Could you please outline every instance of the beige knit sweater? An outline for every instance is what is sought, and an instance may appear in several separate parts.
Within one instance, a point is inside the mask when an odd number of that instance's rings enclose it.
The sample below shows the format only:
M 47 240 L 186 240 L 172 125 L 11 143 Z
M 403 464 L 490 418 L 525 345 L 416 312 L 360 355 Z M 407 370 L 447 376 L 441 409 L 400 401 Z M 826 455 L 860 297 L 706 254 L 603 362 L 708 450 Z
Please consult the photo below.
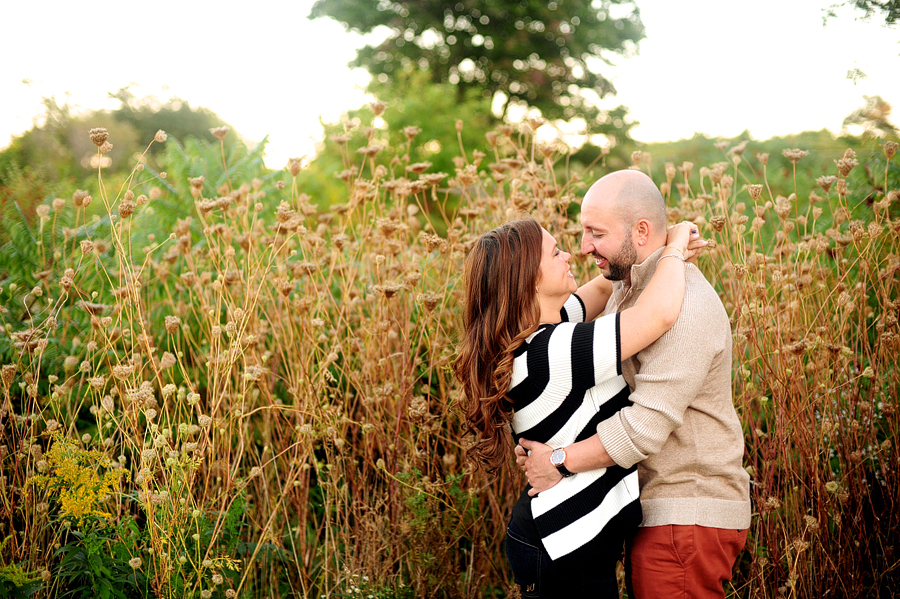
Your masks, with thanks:
M 632 390 L 631 399 L 634 403 L 597 425 L 598 435 L 609 455 L 619 465 L 626 468 L 638 462 L 644 527 L 677 524 L 720 528 L 744 529 L 750 526 L 749 476 L 742 466 L 744 447 L 742 428 L 731 399 L 732 336 L 728 316 L 717 294 L 695 265 L 687 264 L 684 302 L 675 326 L 655 342 L 622 365 L 623 374 Z M 642 263 L 632 267 L 630 285 L 617 281 L 605 312 L 620 311 L 634 305 L 651 278 L 664 248 L 659 249 Z

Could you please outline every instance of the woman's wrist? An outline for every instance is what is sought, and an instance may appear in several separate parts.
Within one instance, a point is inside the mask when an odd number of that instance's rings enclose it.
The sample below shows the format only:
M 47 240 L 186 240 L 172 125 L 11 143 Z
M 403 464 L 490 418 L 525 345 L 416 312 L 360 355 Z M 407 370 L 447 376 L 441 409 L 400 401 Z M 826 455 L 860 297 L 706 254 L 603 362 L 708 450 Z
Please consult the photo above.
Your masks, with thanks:
M 673 245 L 666 245 L 665 248 L 666 251 L 671 250 L 679 252 L 682 256 L 683 258 L 685 255 L 685 249 L 683 249 L 677 246 Z

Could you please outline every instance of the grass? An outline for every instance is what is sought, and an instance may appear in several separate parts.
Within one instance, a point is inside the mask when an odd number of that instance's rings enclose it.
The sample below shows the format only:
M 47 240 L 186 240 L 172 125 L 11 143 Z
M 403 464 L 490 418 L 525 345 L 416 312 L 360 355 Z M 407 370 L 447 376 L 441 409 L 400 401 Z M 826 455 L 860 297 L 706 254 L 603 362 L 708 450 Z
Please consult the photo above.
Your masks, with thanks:
M 100 170 L 88 208 L 49 196 L 31 220 L 12 219 L 3 258 L 0 414 L 0 589 L 59 597 L 70 591 L 110 596 L 247 597 L 505 597 L 511 581 L 502 546 L 505 523 L 523 480 L 512 468 L 490 478 L 464 462 L 465 436 L 456 404 L 460 391 L 450 369 L 460 324 L 460 275 L 467 247 L 481 233 L 522 211 L 534 216 L 568 248 L 578 248 L 578 194 L 603 171 L 569 165 L 565 148 L 534 143 L 535 123 L 500 128 L 487 139 L 494 155 L 458 151 L 455 174 L 435 173 L 408 158 L 418 132 L 409 128 L 405 147 L 382 145 L 381 132 L 361 126 L 342 135 L 344 203 L 320 207 L 297 186 L 302 162 L 275 173 L 249 172 L 241 154 L 219 143 L 169 166 L 185 180 L 169 181 L 139 161 L 127 179 L 108 183 Z M 881 156 L 885 184 L 861 195 L 851 154 L 831 157 L 830 180 L 767 179 L 765 163 L 723 147 L 717 163 L 660 167 L 637 153 L 634 164 L 658 177 L 673 221 L 690 217 L 715 244 L 699 262 L 732 316 L 735 345 L 734 400 L 744 425 L 755 517 L 730 593 L 743 597 L 886 597 L 900 580 L 898 430 L 898 205 L 889 146 Z M 588 261 L 574 265 L 581 281 L 594 274 Z M 797 188 L 818 190 L 797 199 Z

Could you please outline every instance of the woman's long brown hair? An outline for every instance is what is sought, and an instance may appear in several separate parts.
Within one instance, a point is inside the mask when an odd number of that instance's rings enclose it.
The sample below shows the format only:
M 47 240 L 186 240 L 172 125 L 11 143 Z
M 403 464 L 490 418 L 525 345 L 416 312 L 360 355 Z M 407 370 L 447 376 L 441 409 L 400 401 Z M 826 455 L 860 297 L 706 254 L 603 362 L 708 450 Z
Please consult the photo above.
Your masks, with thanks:
M 511 380 L 514 352 L 538 326 L 541 313 L 536 291 L 539 280 L 543 235 L 541 226 L 532 218 L 508 223 L 481 236 L 475 244 L 468 257 L 464 275 L 466 298 L 463 339 L 453 366 L 465 393 L 464 412 L 467 425 L 476 438 L 467 453 L 469 458 L 486 466 L 489 473 L 496 470 L 507 460 L 511 437 L 508 427 L 512 417 L 513 406 L 506 396 Z

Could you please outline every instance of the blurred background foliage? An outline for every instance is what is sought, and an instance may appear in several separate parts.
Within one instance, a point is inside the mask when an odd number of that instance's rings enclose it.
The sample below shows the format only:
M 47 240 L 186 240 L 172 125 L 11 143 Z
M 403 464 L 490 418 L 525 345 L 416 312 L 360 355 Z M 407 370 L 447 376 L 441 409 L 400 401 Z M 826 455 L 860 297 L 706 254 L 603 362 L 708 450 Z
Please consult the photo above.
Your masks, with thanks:
M 314 156 L 304 156 L 298 183 L 319 207 L 337 203 L 346 192 L 346 150 L 358 138 L 409 158 L 406 165 L 427 162 L 433 171 L 451 173 L 456 166 L 447 147 L 492 155 L 486 134 L 503 122 L 526 128 L 537 119 L 538 138 L 558 149 L 565 148 L 567 167 L 580 174 L 596 163 L 611 168 L 627 168 L 636 149 L 652 155 L 656 164 L 694 162 L 704 164 L 727 158 L 727 150 L 746 141 L 748 158 L 757 142 L 771 154 L 768 177 L 794 177 L 793 164 L 781 155 L 781 150 L 801 146 L 820 158 L 850 147 L 858 150 L 896 133 L 889 102 L 878 96 L 865 96 L 863 105 L 845 118 L 843 131 L 836 136 L 825 130 L 754 141 L 749 131 L 732 138 L 713 139 L 702 134 L 680 141 L 643 143 L 631 139 L 630 129 L 637 124 L 624 105 L 602 110 L 603 100 L 615 95 L 615 88 L 603 74 L 603 67 L 635 54 L 645 34 L 638 6 L 630 0 L 551 2 L 511 1 L 480 3 L 474 1 L 417 3 L 317 0 L 308 18 L 330 18 L 375 40 L 359 50 L 351 66 L 363 66 L 372 76 L 366 92 L 385 104 L 384 114 L 374 120 L 369 105 L 348 111 L 335 123 L 322 123 L 324 136 Z M 150 173 L 170 171 L 178 175 L 172 191 L 206 168 L 221 169 L 221 155 L 209 164 L 216 145 L 209 129 L 226 124 L 212 111 L 176 97 L 163 102 L 153 96 L 137 97 L 128 85 L 108 95 L 120 104 L 116 109 L 80 111 L 47 97 L 44 113 L 37 124 L 0 152 L 0 214 L 11 199 L 27 218 L 34 220 L 34 206 L 44 198 L 83 187 L 101 160 L 108 177 L 121 177 L 134 157 L 144 150 L 141 144 L 162 128 L 174 141 L 166 152 L 152 148 L 143 159 Z M 852 3 L 864 18 L 883 16 L 889 25 L 896 16 L 897 1 L 854 0 L 829 7 L 824 19 L 834 18 L 838 7 Z M 250 143 L 231 127 L 224 142 L 234 152 L 252 154 L 253 176 L 266 176 L 262 160 L 266 141 Z M 83 132 L 96 126 L 106 127 L 116 142 L 111 153 L 98 157 Z M 811 173 L 825 170 L 821 158 L 802 162 L 797 178 L 809 185 Z M 408 127 L 416 127 L 415 144 L 407 137 Z M 801 184 L 796 193 L 803 198 L 811 191 Z M 353 156 L 360 169 L 365 155 Z M 0 226 L 0 244 L 9 240 Z M 465 122 L 465 129 L 457 132 L 457 122 Z M 870 180 L 869 187 L 875 190 L 880 182 Z

